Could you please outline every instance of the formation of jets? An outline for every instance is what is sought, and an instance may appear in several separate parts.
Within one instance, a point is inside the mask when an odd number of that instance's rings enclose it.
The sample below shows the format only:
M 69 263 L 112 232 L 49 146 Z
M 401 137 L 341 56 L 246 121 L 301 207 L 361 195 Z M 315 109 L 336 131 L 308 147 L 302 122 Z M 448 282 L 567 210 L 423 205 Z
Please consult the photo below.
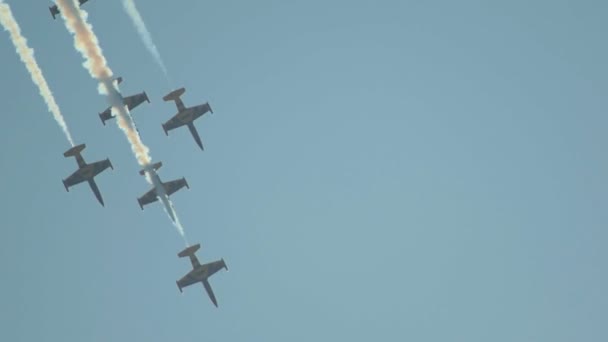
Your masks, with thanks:
M 209 112 L 213 113 L 208 102 L 203 104 L 191 107 L 185 107 L 180 97 L 186 91 L 183 87 L 169 93 L 162 98 L 166 101 L 175 101 L 178 111 L 173 117 L 161 125 L 166 134 L 171 130 L 186 125 L 188 126 L 198 146 L 203 150 L 203 146 L 199 135 L 194 125 L 194 120 Z M 109 163 L 109 159 L 91 164 L 86 164 L 83 159 L 80 153 L 85 147 L 85 143 L 72 148 L 64 153 L 64 156 L 69 157 L 74 156 L 78 163 L 80 169 L 63 181 L 66 189 L 81 182 L 88 181 L 94 193 L 98 200 L 103 207 L 104 203 L 93 177 L 107 168 L 113 166 Z M 190 188 L 185 178 L 164 182 L 160 181 L 156 172 L 162 165 L 162 161 L 152 165 L 151 168 L 154 172 L 150 173 L 154 180 L 163 185 L 167 196 L 171 195 L 184 187 Z M 144 102 L 150 103 L 147 93 L 144 92 L 122 98 L 124 106 L 131 110 L 137 107 Z M 158 201 L 158 195 L 154 187 L 137 200 L 141 209 L 146 205 Z M 115 118 L 111 107 L 109 107 L 99 114 L 103 125 L 108 120 Z M 115 80 L 118 84 L 122 82 L 122 77 L 117 77 Z M 145 176 L 146 170 L 141 170 L 140 174 Z
M 198 146 L 203 150 L 203 145 L 193 121 L 209 112 L 213 113 L 208 102 L 192 107 L 186 107 L 180 97 L 186 91 L 183 87 L 169 93 L 163 97 L 163 101 L 174 101 L 178 112 L 170 119 L 161 125 L 167 136 L 169 131 L 182 126 L 187 126 Z M 67 192 L 71 186 L 87 181 L 99 203 L 104 207 L 104 202 L 98 186 L 93 178 L 108 168 L 114 169 L 109 159 L 94 162 L 89 164 L 85 162 L 81 154 L 87 145 L 81 144 L 67 150 L 64 154 L 65 158 L 74 157 L 78 165 L 78 169 L 67 178 L 62 181 Z M 209 277 L 224 267 L 227 271 L 227 267 L 223 259 L 209 263 L 201 265 L 194 253 L 200 248 L 200 243 L 187 248 L 178 254 L 179 257 L 189 257 L 193 268 L 189 273 L 176 282 L 181 293 L 183 288 L 198 282 L 202 283 L 209 297 L 215 306 L 218 306 L 216 298 L 208 281 Z M 149 174 L 153 179 L 153 184 L 161 184 L 165 191 L 165 195 L 170 196 L 184 187 L 190 189 L 185 177 L 165 182 L 161 181 L 156 171 L 162 166 L 162 162 L 157 162 L 148 169 L 139 170 L 140 175 Z M 145 101 L 150 102 L 146 93 L 142 93 L 122 98 L 124 104 L 130 111 Z M 159 195 L 155 186 L 136 200 L 143 211 L 144 206 L 159 200 Z M 99 114 L 103 124 L 108 120 L 113 118 L 112 108 L 110 107 Z M 119 77 L 115 80 L 119 83 L 123 80 Z M 149 172 L 151 168 L 155 172 Z
M 107 159 L 90 163 L 86 163 L 81 154 L 87 145 L 81 144 L 71 148 L 64 153 L 64 158 L 74 157 L 79 168 L 62 181 L 67 192 L 71 187 L 86 181 L 101 205 L 105 207 L 103 198 L 94 178 L 108 168 L 114 169 L 112 163 Z M 164 101 L 174 101 L 178 111 L 169 120 L 161 125 L 167 137 L 170 131 L 183 126 L 187 126 L 197 145 L 204 151 L 201 139 L 193 122 L 208 112 L 213 113 L 210 104 L 206 103 L 190 107 L 186 107 L 180 97 L 186 92 L 183 87 L 169 93 L 163 97 Z M 201 265 L 194 252 L 200 249 L 200 244 L 195 244 L 178 253 L 178 257 L 189 257 L 193 269 L 175 283 L 181 293 L 184 287 L 201 282 L 213 304 L 217 307 L 217 301 L 208 279 L 212 275 L 223 268 L 228 269 L 223 259 Z M 165 194 L 159 194 L 156 185 L 136 200 L 143 211 L 145 205 L 158 201 L 161 196 L 170 196 L 179 190 L 185 187 L 189 189 L 189 185 L 184 177 L 166 182 L 161 181 L 156 171 L 163 165 L 161 161 L 140 170 L 140 174 L 149 176 L 153 184 L 162 186 Z M 145 102 L 151 103 L 145 91 L 123 98 L 123 105 L 130 111 Z M 103 124 L 115 117 L 111 107 L 107 107 L 99 116 Z M 49 8 L 53 19 L 60 13 L 59 8 L 55 5 Z M 122 77 L 118 77 L 114 80 L 118 85 L 123 81 Z M 79 0 L 80 6 L 89 0 Z

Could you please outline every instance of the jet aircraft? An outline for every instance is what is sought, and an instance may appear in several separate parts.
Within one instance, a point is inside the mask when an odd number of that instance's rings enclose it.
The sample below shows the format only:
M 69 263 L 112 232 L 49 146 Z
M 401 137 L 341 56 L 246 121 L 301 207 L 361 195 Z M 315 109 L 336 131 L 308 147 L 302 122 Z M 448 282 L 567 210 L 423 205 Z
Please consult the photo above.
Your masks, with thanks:
M 179 97 L 185 93 L 185 88 L 182 87 L 166 95 L 163 99 L 165 101 L 175 101 L 178 112 L 169 120 L 162 125 L 164 131 L 167 136 L 169 131 L 182 126 L 187 125 L 194 139 L 199 147 L 204 150 L 200 137 L 194 125 L 194 120 L 195 120 L 208 112 L 214 113 L 213 112 L 208 102 L 207 103 L 187 108 Z
M 158 176 L 155 171 L 159 169 L 162 165 L 162 161 L 152 165 L 154 171 L 146 170 L 145 168 L 140 171 L 140 175 L 144 175 L 147 171 L 151 177 L 155 178 L 155 181 L 162 184 L 165 190 L 166 195 L 169 196 L 184 187 L 189 188 L 189 186 L 185 178 L 175 180 L 166 182 L 162 182 Z M 142 196 L 138 198 L 138 202 L 142 210 L 145 205 L 152 203 L 158 200 L 158 195 L 154 186 L 153 188 L 146 193 Z
M 71 148 L 64 153 L 64 157 L 75 157 L 78 165 L 79 169 L 74 172 L 66 179 L 62 180 L 66 190 L 69 192 L 69 187 L 73 186 L 82 182 L 87 181 L 96 197 L 103 207 L 104 206 L 104 202 L 99 190 L 94 180 L 94 177 L 109 167 L 113 169 L 113 167 L 109 159 L 107 159 L 89 164 L 86 163 L 81 155 L 82 150 L 86 147 L 85 143 Z
M 150 102 L 147 95 L 145 91 L 144 92 L 125 97 L 123 97 L 123 102 L 125 106 L 127 106 L 128 110 L 130 111 L 145 101 Z M 101 113 L 98 114 L 104 126 L 107 120 L 114 118 L 111 111 L 112 107 L 110 106 L 105 110 Z M 117 77 L 115 80 L 119 85 L 122 81 L 122 77 Z
M 207 279 L 222 268 L 228 270 L 228 269 L 223 259 L 201 265 L 194 253 L 200 248 L 200 244 L 196 244 L 185 249 L 177 254 L 180 258 L 188 256 L 190 259 L 193 269 L 187 274 L 176 282 L 177 285 L 181 293 L 183 288 L 189 286 L 198 282 L 202 283 L 209 297 L 215 306 L 218 306 L 214 293 Z
M 54 20 L 55 18 L 56 20 L 56 14 L 57 16 L 60 12 L 57 5 L 52 5 L 54 6 L 49 7 L 49 9 Z M 82 5 L 88 1 L 89 0 L 79 0 L 79 5 Z

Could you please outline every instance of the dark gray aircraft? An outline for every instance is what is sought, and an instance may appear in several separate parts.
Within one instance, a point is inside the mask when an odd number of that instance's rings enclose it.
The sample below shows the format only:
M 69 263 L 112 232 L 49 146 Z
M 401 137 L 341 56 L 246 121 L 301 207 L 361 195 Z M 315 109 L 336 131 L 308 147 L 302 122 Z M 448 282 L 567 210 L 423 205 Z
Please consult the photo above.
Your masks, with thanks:
M 189 189 L 189 185 L 184 177 L 180 179 L 175 180 L 166 182 L 162 182 L 158 176 L 155 171 L 159 169 L 162 165 L 162 161 L 152 165 L 153 171 L 149 171 L 143 168 L 140 172 L 140 175 L 145 175 L 146 171 L 153 177 L 155 181 L 162 184 L 165 190 L 166 195 L 169 196 L 184 187 Z M 138 202 L 142 210 L 144 205 L 152 203 L 158 201 L 158 197 L 155 186 L 146 193 L 142 196 L 138 198 Z
M 49 9 L 54 20 L 55 18 L 56 20 L 56 14 L 57 16 L 60 12 L 57 6 L 58 5 L 54 5 L 50 7 L 49 8 Z M 81 5 L 87 2 L 89 0 L 79 0 L 79 4 Z
M 214 293 L 207 279 L 222 268 L 228 270 L 228 269 L 223 259 L 205 264 L 201 265 L 194 253 L 200 248 L 200 244 L 196 244 L 185 249 L 178 254 L 178 257 L 189 257 L 193 268 L 190 272 L 176 282 L 181 293 L 183 288 L 189 286 L 198 282 L 202 283 L 209 297 L 215 306 L 218 306 Z
M 66 179 L 62 181 L 66 189 L 69 193 L 69 187 L 73 186 L 82 182 L 87 181 L 96 197 L 103 207 L 105 205 L 99 190 L 94 180 L 94 177 L 109 167 L 113 169 L 113 167 L 109 159 L 107 159 L 87 164 L 84 160 L 81 155 L 82 150 L 86 147 L 85 143 L 71 148 L 64 153 L 64 157 L 75 157 L 79 168 Z
M 207 103 L 187 108 L 179 97 L 185 93 L 185 88 L 183 87 L 170 93 L 163 98 L 164 101 L 174 101 L 177 107 L 178 113 L 173 116 L 172 118 L 162 125 L 164 131 L 167 136 L 169 131 L 182 126 L 187 125 L 194 139 L 200 148 L 204 150 L 200 137 L 194 125 L 194 120 L 195 120 L 208 112 L 214 113 L 213 112 L 208 102 Z
M 145 91 L 144 92 L 137 94 L 131 96 L 123 97 L 123 102 L 125 106 L 127 106 L 128 110 L 130 111 L 145 101 L 150 102 L 147 95 Z M 114 118 L 111 111 L 112 107 L 111 106 L 98 115 L 99 116 L 104 126 L 107 120 Z M 122 81 L 122 77 L 117 77 L 115 80 L 119 85 Z

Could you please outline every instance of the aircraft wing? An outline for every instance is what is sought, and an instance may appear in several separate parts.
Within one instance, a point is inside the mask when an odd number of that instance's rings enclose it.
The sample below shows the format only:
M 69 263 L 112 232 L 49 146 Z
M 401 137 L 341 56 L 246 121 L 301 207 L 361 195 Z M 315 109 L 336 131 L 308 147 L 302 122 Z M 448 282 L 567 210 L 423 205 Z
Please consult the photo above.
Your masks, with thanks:
M 70 175 L 67 179 L 63 180 L 64 185 L 66 189 L 70 187 L 85 181 L 87 180 L 80 171 L 81 170 L 76 170 L 75 172 Z
M 103 112 L 99 113 L 99 116 L 103 124 L 105 125 L 105 121 L 112 119 L 111 107 L 106 108 Z
M 198 118 L 200 117 L 206 113 L 209 112 L 213 113 L 209 103 L 205 103 L 205 104 L 198 105 L 191 108 L 190 109 L 194 111 L 194 115 L 192 115 L 196 118 Z
M 150 102 L 145 92 L 141 92 L 143 93 L 133 95 L 126 97 L 123 98 L 123 103 L 127 106 L 130 111 L 145 101 Z
M 225 263 L 223 259 L 215 261 L 202 265 L 202 267 L 207 269 L 207 273 L 209 277 L 223 268 L 227 268 Z
M 202 278 L 200 278 L 190 273 L 193 273 L 191 272 L 190 272 L 177 281 L 178 288 L 182 291 L 182 288 L 189 286 L 198 282 L 202 281 Z
M 104 170 L 108 168 L 112 168 L 111 161 L 110 163 L 109 159 L 104 160 L 96 162 L 95 162 L 88 165 L 92 165 L 93 171 L 92 170 L 93 176 L 93 177 L 104 171 Z
M 156 190 L 157 189 L 153 188 L 147 192 L 137 200 L 142 208 L 142 210 L 144 205 L 149 204 L 154 202 L 158 199 L 157 197 Z
M 180 127 L 188 123 L 187 121 L 183 120 L 179 117 L 179 113 L 175 115 L 165 123 L 162 125 L 165 132 L 169 131 L 176 128 Z
M 184 187 L 189 187 L 185 179 L 186 178 L 181 178 L 181 179 L 170 181 L 163 183 L 163 185 L 165 189 L 166 194 L 169 196 Z

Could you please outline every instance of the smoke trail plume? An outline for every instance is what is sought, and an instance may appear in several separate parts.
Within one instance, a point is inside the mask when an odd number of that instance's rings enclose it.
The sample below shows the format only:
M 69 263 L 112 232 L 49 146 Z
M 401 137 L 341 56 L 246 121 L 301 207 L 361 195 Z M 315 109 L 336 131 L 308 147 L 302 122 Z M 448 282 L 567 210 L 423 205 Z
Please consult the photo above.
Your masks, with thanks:
M 9 32 L 12 41 L 21 60 L 24 64 L 30 75 L 32 80 L 38 88 L 40 94 L 43 98 L 49 110 L 52 114 L 55 120 L 62 129 L 71 146 L 75 146 L 66 123 L 60 110 L 38 64 L 34 56 L 34 50 L 28 47 L 26 38 L 21 34 L 21 30 L 17 22 L 13 16 L 9 5 L 0 0 L 0 22 L 5 30 Z
M 149 166 L 148 167 L 144 167 L 146 178 L 149 183 L 153 184 L 157 191 L 157 195 L 163 205 L 164 210 L 170 217 L 175 226 L 180 234 L 184 240 L 186 246 L 190 246 L 186 238 L 184 230 L 180 222 L 172 203 L 169 198 L 161 181 L 155 170 Z
M 135 4 L 134 0 L 123 0 L 122 3 L 124 9 L 131 19 L 133 24 L 138 32 L 139 35 L 147 49 L 163 72 L 167 81 L 171 88 L 171 82 L 169 78 L 168 72 L 163 61 L 161 56 L 157 48 L 152 39 L 152 37 L 144 22 L 144 21 Z
M 151 160 L 148 147 L 142 142 L 128 110 L 124 105 L 122 96 L 119 91 L 117 83 L 113 81 L 113 72 L 109 67 L 90 24 L 86 21 L 88 16 L 86 12 L 80 9 L 76 0 L 57 0 L 57 5 L 64 20 L 68 31 L 74 35 L 74 44 L 85 60 L 83 64 L 93 78 L 99 81 L 99 93 L 105 95 L 115 114 L 119 128 L 125 133 L 138 162 L 149 174 L 153 172 L 150 168 Z M 183 228 L 180 223 L 162 184 L 155 181 L 159 177 L 145 177 L 154 186 L 158 196 L 164 204 L 165 208 L 179 232 L 185 240 Z

